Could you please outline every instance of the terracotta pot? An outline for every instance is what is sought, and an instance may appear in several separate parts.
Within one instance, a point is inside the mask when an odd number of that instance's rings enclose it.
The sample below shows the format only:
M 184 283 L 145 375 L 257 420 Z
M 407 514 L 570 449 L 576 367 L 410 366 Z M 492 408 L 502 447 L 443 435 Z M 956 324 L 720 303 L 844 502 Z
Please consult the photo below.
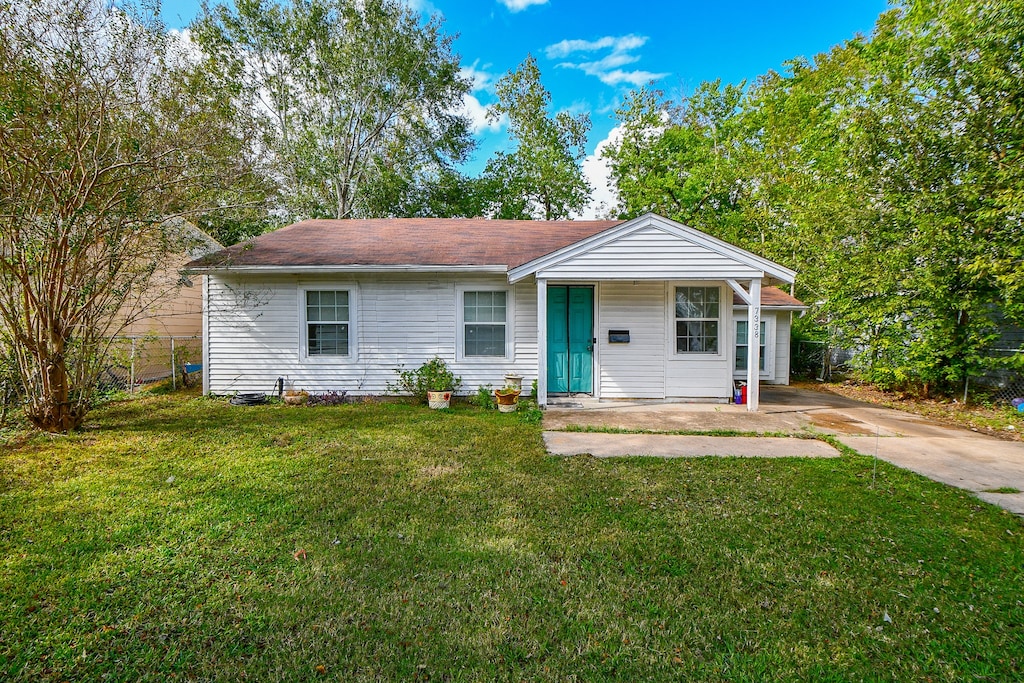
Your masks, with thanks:
M 521 393 L 519 390 L 509 390 L 501 389 L 494 392 L 499 406 L 506 405 L 514 405 L 516 404 Z

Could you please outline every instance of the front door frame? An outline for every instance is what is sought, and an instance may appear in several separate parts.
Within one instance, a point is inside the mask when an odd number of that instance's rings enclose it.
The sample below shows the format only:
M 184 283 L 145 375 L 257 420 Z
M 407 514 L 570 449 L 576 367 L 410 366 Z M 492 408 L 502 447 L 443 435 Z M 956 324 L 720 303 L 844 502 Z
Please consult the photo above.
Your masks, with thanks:
M 589 287 L 593 289 L 593 338 L 598 340 L 594 343 L 592 355 L 592 368 L 593 383 L 591 396 L 596 399 L 600 399 L 600 337 L 598 333 L 600 326 L 600 281 L 556 281 L 550 282 L 545 278 L 537 278 L 537 352 L 538 364 L 537 387 L 537 400 L 539 406 L 546 406 L 548 397 L 547 374 L 548 359 L 547 354 L 548 337 L 547 330 L 547 285 L 563 287 Z
M 550 300 L 552 288 L 566 289 L 566 373 L 566 390 L 555 392 L 553 387 L 549 384 L 548 388 L 550 393 L 562 396 L 579 395 L 595 396 L 597 384 L 595 375 L 597 366 L 596 360 L 597 342 L 596 332 L 597 328 L 597 289 L 595 284 L 564 283 L 560 282 L 556 284 L 548 284 L 548 296 Z M 574 290 L 589 290 L 591 308 L 590 313 L 590 327 L 589 336 L 583 344 L 589 345 L 590 367 L 590 390 L 573 391 L 573 347 L 581 343 L 578 339 L 574 345 L 573 341 L 571 316 L 573 309 L 572 292 Z M 551 358 L 550 347 L 552 342 L 549 328 L 548 333 L 548 352 L 547 357 L 550 365 Z M 545 317 L 546 325 L 549 319 Z M 577 307 L 577 311 L 583 310 Z

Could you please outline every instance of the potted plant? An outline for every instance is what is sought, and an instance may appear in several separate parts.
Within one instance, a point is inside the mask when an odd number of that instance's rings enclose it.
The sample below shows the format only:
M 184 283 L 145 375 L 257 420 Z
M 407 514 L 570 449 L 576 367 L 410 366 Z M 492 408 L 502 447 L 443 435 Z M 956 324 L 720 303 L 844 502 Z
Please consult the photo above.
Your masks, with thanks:
M 452 395 L 461 385 L 461 378 L 456 376 L 447 366 L 444 360 L 439 357 L 435 357 L 415 370 L 397 370 L 399 378 L 397 386 L 388 386 L 393 391 L 411 394 L 421 399 L 425 398 L 430 408 L 434 409 L 449 408 Z
M 521 388 L 507 383 L 504 387 L 495 391 L 495 396 L 497 400 L 498 408 L 500 412 L 512 412 L 516 410 L 518 406 L 518 399 L 521 393 Z
M 285 404 L 290 405 L 303 405 L 309 400 L 309 393 L 303 390 L 301 391 L 296 391 L 293 389 L 289 389 L 284 394 L 283 399 Z

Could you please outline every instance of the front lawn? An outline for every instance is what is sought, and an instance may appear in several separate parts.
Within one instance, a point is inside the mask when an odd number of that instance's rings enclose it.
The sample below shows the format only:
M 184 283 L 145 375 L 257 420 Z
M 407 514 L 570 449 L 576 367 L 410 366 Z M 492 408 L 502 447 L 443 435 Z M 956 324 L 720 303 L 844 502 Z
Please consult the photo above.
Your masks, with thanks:
M 465 407 L 438 413 L 416 406 L 386 404 L 315 408 L 231 407 L 219 401 L 171 396 L 111 404 L 95 413 L 85 431 L 66 437 L 32 436 L 0 451 L 0 679 L 19 680 L 625 680 L 1018 680 L 1024 677 L 1024 524 L 966 494 L 885 465 L 861 457 L 826 460 L 552 458 L 544 454 L 538 426 L 508 415 Z

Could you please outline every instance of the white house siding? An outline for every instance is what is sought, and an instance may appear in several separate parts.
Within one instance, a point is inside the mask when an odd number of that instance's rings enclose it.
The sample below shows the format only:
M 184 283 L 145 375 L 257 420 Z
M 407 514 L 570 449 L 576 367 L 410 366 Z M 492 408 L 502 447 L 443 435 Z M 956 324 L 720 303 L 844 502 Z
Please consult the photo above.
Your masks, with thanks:
M 665 312 L 667 305 L 665 283 L 640 281 L 635 284 L 623 282 L 607 282 L 600 284 L 598 292 L 599 299 L 596 335 L 598 339 L 598 379 L 601 398 L 665 398 L 666 344 Z M 613 330 L 629 330 L 630 342 L 626 344 L 609 344 L 608 331 Z
M 536 276 L 556 280 L 592 280 L 596 275 L 603 280 L 612 279 L 635 280 L 646 279 L 674 280 L 683 276 L 691 278 L 707 278 L 724 280 L 729 278 L 742 279 L 761 276 L 762 272 L 709 249 L 669 234 L 654 226 L 649 226 L 543 269 Z
M 791 351 L 791 325 L 792 313 L 788 311 L 776 311 L 775 366 L 774 378 L 770 383 L 774 384 L 789 385 Z
M 670 294 L 675 283 L 670 283 L 665 295 L 666 303 L 664 309 L 667 343 L 666 394 L 668 398 L 697 399 L 729 399 L 732 395 L 732 367 L 735 361 L 734 343 L 735 335 L 729 332 L 734 326 L 731 306 L 725 305 L 720 306 L 721 319 L 720 324 L 719 354 L 692 353 L 680 354 L 675 352 L 674 312 L 668 305 L 670 295 L 674 301 L 674 293 Z M 687 281 L 679 284 L 711 286 L 717 284 L 721 286 L 720 300 L 726 302 L 731 300 L 731 289 L 723 283 Z
M 774 342 L 770 347 L 766 345 L 766 367 L 771 368 L 771 374 L 761 373 L 761 382 L 766 384 L 789 385 L 790 357 L 791 312 L 766 309 L 762 309 L 762 321 L 771 321 L 773 326 L 770 330 L 769 337 L 774 337 Z M 746 307 L 733 307 L 733 323 L 730 329 L 731 335 L 731 346 L 733 374 L 733 379 L 746 382 L 746 370 L 735 370 L 736 320 L 746 320 L 747 311 Z
M 209 282 L 209 354 L 207 365 L 210 392 L 223 393 L 238 391 L 273 391 L 277 377 L 286 377 L 296 388 L 316 392 L 342 389 L 354 394 L 382 394 L 396 378 L 395 367 L 414 368 L 436 355 L 442 357 L 463 380 L 463 392 L 472 392 L 479 384 L 501 386 L 505 373 L 514 371 L 524 375 L 527 386 L 536 376 L 536 287 L 532 282 L 513 285 L 511 359 L 456 361 L 458 287 L 508 287 L 505 277 L 461 276 L 441 273 L 418 275 L 380 274 L 353 276 L 293 276 L 211 275 Z M 301 287 L 352 289 L 353 318 L 351 322 L 352 354 L 348 357 L 303 358 L 301 346 Z

